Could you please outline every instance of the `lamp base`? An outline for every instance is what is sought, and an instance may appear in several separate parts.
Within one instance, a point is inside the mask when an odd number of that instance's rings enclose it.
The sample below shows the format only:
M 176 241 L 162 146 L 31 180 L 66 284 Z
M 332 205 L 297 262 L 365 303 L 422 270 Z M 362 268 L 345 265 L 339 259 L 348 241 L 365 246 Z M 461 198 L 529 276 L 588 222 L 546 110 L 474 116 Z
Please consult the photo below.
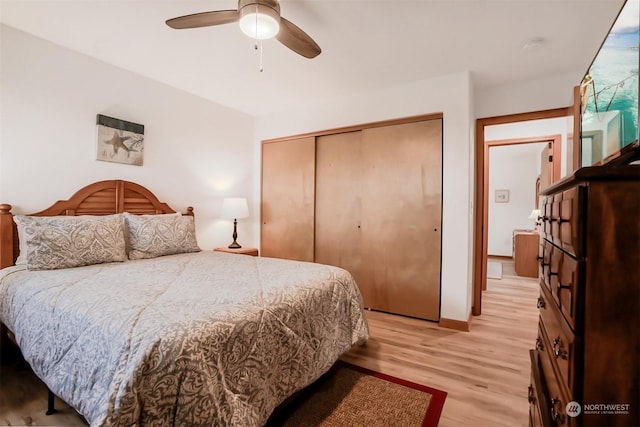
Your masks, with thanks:
M 232 244 L 229 245 L 228 248 L 235 249 L 241 248 L 241 245 L 238 244 L 236 240 L 238 235 L 237 234 L 237 219 L 234 219 L 234 226 L 233 235 L 232 233 L 233 240 Z

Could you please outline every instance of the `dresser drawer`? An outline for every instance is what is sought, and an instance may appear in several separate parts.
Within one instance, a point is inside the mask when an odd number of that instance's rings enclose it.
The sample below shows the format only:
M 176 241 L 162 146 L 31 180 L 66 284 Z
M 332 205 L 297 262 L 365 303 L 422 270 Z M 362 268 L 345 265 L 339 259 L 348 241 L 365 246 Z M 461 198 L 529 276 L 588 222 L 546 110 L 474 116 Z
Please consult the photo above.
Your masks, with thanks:
M 542 331 L 538 331 L 543 340 L 542 344 L 555 370 L 558 374 L 559 382 L 562 386 L 569 394 L 573 393 L 574 373 L 574 350 L 575 336 L 561 314 L 558 307 L 553 299 L 549 298 L 549 294 L 544 289 L 541 293 L 541 303 L 539 302 Z
M 551 287 L 550 278 L 552 253 L 554 248 L 550 242 L 546 240 L 541 240 L 538 259 L 539 259 L 539 276 L 541 284 L 551 291 Z
M 559 296 L 557 292 L 559 280 L 559 275 L 561 268 L 562 261 L 565 255 L 565 253 L 560 249 L 556 247 L 552 246 L 550 249 L 550 264 L 548 269 L 547 274 L 546 280 L 548 285 L 547 287 L 550 291 L 553 298 L 559 307 L 560 304 Z
M 555 293 L 559 302 L 560 308 L 564 317 L 575 333 L 576 331 L 576 323 L 580 288 L 579 284 L 583 273 L 583 262 L 579 262 L 569 254 L 563 253 L 560 262 L 559 273 L 558 273 Z
M 581 214 L 580 206 L 584 203 L 583 198 L 584 188 L 577 186 L 556 194 L 547 196 L 544 200 L 541 211 L 541 223 L 542 235 L 547 239 L 576 257 L 580 257 L 584 256 L 584 250 L 582 242 L 583 235 L 584 219 Z
M 549 421 L 545 426 L 550 426 L 563 427 L 575 424 L 575 419 L 567 416 L 566 411 L 567 403 L 571 401 L 569 396 L 563 390 L 560 383 L 560 379 L 557 377 L 553 367 L 553 360 L 550 359 L 549 352 L 538 352 L 544 385 L 547 390 L 543 397 L 548 400 L 544 403 L 548 409 Z
M 532 369 L 532 373 L 529 387 L 528 391 L 529 411 L 529 427 L 546 427 L 542 418 L 542 413 L 539 402 L 546 397 L 542 394 L 540 394 L 533 377 L 533 366 Z
M 541 207 L 541 215 L 540 220 L 541 224 L 540 227 L 542 236 L 547 239 L 551 241 L 552 239 L 552 229 L 551 225 L 552 211 L 554 196 L 550 195 L 545 197 L 542 202 Z
M 560 204 L 560 210 L 559 215 L 556 221 L 559 225 L 559 238 L 561 247 L 571 254 L 577 257 L 585 256 L 582 243 L 582 237 L 584 233 L 580 232 L 584 219 L 582 216 L 580 206 L 583 189 L 582 187 L 574 187 L 563 192 Z
M 562 250 L 547 241 L 543 241 L 541 245 L 541 254 L 539 254 L 539 276 L 541 281 L 548 291 L 552 294 L 558 305 L 560 304 L 559 297 L 556 292 L 559 281 L 559 275 L 564 254 Z
M 575 332 L 578 304 L 579 285 L 583 272 L 583 262 L 577 260 L 567 253 L 551 244 L 547 241 L 543 241 L 540 246 L 539 259 L 539 274 L 541 286 L 546 288 L 561 311 L 570 326 Z
M 529 427 L 545 427 L 551 425 L 551 412 L 548 405 L 550 398 L 547 393 L 546 386 L 544 382 L 542 370 L 540 364 L 538 351 L 534 350 L 530 350 L 531 369 L 530 382 L 528 389 L 529 415 Z
M 561 240 L 560 231 L 561 219 L 560 210 L 563 194 L 559 193 L 548 197 L 552 198 L 551 203 L 551 211 L 549 221 L 551 224 L 551 239 L 554 244 L 561 246 Z
M 541 215 L 540 219 L 541 223 L 541 232 L 542 236 L 558 245 L 561 245 L 560 230 L 560 209 L 562 198 L 562 193 L 558 193 L 558 194 L 546 196 L 542 202 L 541 209 Z

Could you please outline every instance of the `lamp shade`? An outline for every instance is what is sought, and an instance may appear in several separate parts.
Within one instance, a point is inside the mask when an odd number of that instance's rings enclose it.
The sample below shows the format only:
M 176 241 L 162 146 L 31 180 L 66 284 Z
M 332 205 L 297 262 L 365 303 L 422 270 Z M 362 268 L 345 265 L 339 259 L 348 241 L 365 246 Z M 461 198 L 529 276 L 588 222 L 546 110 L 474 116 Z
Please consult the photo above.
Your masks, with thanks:
M 238 197 L 234 197 L 232 198 L 224 198 L 223 200 L 221 212 L 220 217 L 230 219 L 245 218 L 249 216 L 248 206 L 246 198 Z
M 266 5 L 256 3 L 244 6 L 240 10 L 239 26 L 243 33 L 252 38 L 262 40 L 274 37 L 279 31 L 279 26 L 280 16 L 277 11 Z

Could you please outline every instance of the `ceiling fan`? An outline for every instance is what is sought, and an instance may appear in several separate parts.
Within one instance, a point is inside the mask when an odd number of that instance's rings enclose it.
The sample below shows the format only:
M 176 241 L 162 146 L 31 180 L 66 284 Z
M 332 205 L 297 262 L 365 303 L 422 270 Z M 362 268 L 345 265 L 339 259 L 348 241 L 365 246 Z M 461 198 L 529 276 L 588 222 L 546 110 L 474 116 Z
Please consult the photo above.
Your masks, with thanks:
M 297 26 L 280 15 L 280 6 L 278 0 L 238 0 L 238 10 L 225 10 L 204 12 L 173 18 L 166 21 L 167 26 L 176 29 L 186 29 L 226 24 L 238 21 L 242 31 L 251 38 L 263 40 L 274 37 L 280 42 L 295 52 L 307 58 L 313 58 L 321 53 L 321 49 L 314 40 Z

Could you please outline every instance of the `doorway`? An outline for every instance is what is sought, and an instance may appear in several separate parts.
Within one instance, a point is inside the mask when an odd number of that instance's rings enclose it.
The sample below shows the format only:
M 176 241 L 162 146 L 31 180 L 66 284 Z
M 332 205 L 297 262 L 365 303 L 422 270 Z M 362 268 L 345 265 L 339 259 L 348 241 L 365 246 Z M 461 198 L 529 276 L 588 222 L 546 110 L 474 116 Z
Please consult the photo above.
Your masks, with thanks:
M 488 149 L 486 174 L 488 181 L 484 187 L 489 189 L 486 205 L 482 207 L 487 213 L 487 257 L 501 257 L 506 262 L 515 260 L 515 246 L 514 241 L 516 232 L 534 232 L 536 219 L 532 216 L 537 208 L 539 191 L 537 182 L 544 188 L 559 178 L 560 174 L 562 134 L 529 138 L 494 140 L 489 141 L 492 135 L 486 135 Z M 528 259 L 526 273 L 530 278 L 533 274 L 533 263 L 537 254 L 532 254 L 535 248 L 529 243 L 526 253 L 521 251 L 520 255 Z M 496 278 L 491 267 L 499 267 L 495 260 L 488 262 L 487 278 Z M 537 267 L 535 273 L 537 277 Z
M 485 140 L 486 127 L 495 125 L 510 124 L 521 122 L 568 117 L 575 118 L 576 106 L 563 108 L 488 118 L 478 119 L 476 123 L 476 179 L 474 265 L 474 278 L 472 315 L 481 315 L 482 291 L 486 289 L 487 277 L 488 231 L 488 149 L 497 142 Z M 571 169 L 575 169 L 577 153 L 575 138 L 572 144 L 567 141 L 567 160 Z M 545 137 L 527 138 L 518 138 L 522 141 L 540 142 L 549 140 L 550 136 Z M 572 136 L 579 134 L 578 125 L 574 119 Z M 502 142 L 513 143 L 513 140 Z

